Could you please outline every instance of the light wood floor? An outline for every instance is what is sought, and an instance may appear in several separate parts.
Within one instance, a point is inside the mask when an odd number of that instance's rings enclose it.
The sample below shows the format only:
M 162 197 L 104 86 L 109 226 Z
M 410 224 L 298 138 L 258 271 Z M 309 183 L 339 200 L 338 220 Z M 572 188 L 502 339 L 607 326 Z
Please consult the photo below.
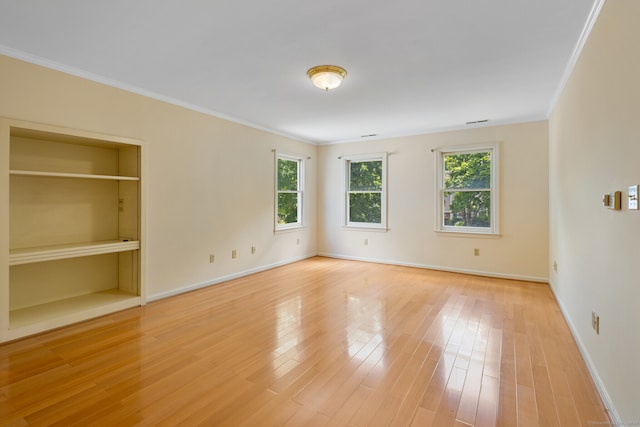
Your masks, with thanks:
M 77 426 L 177 425 L 234 426 L 509 426 L 588 426 L 609 421 L 568 328 L 547 285 L 476 277 L 410 268 L 327 259 L 318 257 L 30 338 L 0 346 L 0 426 L 46 425 Z

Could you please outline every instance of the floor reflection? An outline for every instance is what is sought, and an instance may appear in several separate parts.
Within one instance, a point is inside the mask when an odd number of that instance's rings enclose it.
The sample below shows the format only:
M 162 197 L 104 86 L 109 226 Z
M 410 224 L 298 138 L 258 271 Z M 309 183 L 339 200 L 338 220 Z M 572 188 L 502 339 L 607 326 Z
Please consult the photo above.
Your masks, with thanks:
M 276 333 L 277 347 L 274 351 L 274 355 L 278 356 L 296 346 L 300 343 L 302 332 L 302 297 L 299 295 L 282 302 L 276 307 Z
M 364 300 L 356 295 L 347 295 L 346 299 L 347 321 L 346 329 L 348 353 L 349 357 L 359 359 L 365 359 L 371 354 L 371 350 L 365 351 L 360 351 L 364 348 L 370 348 L 384 343 L 385 339 L 383 335 L 384 327 L 384 308 L 383 303 L 379 300 L 368 299 Z

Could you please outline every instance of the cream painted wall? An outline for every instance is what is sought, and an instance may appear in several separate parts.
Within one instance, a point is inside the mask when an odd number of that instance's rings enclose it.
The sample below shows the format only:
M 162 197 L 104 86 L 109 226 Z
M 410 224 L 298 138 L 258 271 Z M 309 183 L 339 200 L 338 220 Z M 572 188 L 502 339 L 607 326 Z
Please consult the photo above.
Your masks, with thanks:
M 146 187 L 146 260 L 147 296 L 151 299 L 314 255 L 317 247 L 316 192 L 317 158 L 315 146 L 299 142 L 69 75 L 0 55 L 0 116 L 140 139 L 145 143 L 146 170 L 143 177 Z M 274 156 L 272 148 L 308 157 L 306 172 L 306 195 L 305 228 L 274 235 Z M 215 253 L 216 263 L 209 264 L 209 253 Z M 237 250 L 238 259 L 231 259 L 232 248 Z M 256 246 L 256 254 L 249 253 L 252 245 Z M 0 194 L 0 198 L 6 201 L 7 194 Z
M 319 175 L 324 178 L 319 182 L 319 253 L 331 256 L 377 261 L 489 275 L 544 281 L 548 280 L 548 129 L 546 121 L 503 126 L 487 127 L 466 130 L 348 144 L 321 146 L 319 150 Z M 430 151 L 434 148 L 479 143 L 484 142 L 500 142 L 500 237 L 464 237 L 435 233 L 435 154 Z M 344 162 L 338 156 L 388 151 L 388 232 L 347 229 L 343 227 L 343 174 Z M 474 256 L 473 248 L 480 248 L 480 256 Z M 364 246 L 364 239 L 368 239 L 368 245 Z
M 558 262 L 558 272 L 551 272 L 551 284 L 605 398 L 621 426 L 640 422 L 640 281 L 638 277 L 638 266 L 640 259 L 640 211 L 628 211 L 626 199 L 628 185 L 640 184 L 640 132 L 638 126 L 640 115 L 640 57 L 638 47 L 640 39 L 640 3 L 636 0 L 611 0 L 606 2 L 569 80 L 553 112 L 550 124 L 550 259 Z M 602 194 L 618 190 L 623 192 L 623 207 L 621 211 L 610 211 L 601 205 Z M 600 335 L 591 330 L 592 309 L 600 315 Z

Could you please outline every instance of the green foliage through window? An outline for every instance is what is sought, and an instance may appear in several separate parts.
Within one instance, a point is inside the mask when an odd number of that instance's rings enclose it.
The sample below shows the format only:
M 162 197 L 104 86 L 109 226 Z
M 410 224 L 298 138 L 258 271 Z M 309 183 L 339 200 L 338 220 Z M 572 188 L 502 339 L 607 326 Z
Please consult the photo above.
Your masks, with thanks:
M 384 165 L 382 160 L 374 159 L 370 160 L 368 159 L 363 161 L 349 160 L 347 164 L 348 178 L 347 186 L 348 200 L 347 213 L 348 223 L 362 223 L 376 225 L 381 225 L 383 220 L 383 187 Z
M 491 209 L 492 203 L 492 166 L 492 150 L 488 151 L 463 153 L 451 153 L 443 155 L 443 197 L 441 201 L 443 210 L 443 225 L 457 227 L 471 227 L 488 228 L 492 227 Z
M 300 179 L 301 173 L 301 160 L 294 159 L 278 158 L 277 161 L 277 216 L 276 221 L 278 225 L 297 224 L 301 224 L 301 204 L 302 192 Z
M 349 179 L 350 191 L 382 191 L 382 161 L 373 161 L 353 162 L 353 161 L 349 163 L 350 175 Z
M 381 193 L 349 193 L 349 222 L 373 223 L 376 224 L 381 223 Z

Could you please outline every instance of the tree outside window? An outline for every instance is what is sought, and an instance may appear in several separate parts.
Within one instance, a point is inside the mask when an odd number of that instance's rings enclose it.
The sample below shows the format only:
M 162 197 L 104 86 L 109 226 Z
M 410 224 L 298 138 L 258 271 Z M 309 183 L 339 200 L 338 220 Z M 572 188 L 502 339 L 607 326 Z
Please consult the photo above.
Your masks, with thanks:
M 302 159 L 282 155 L 277 156 L 276 197 L 276 229 L 281 229 L 294 227 L 302 225 Z
M 371 227 L 375 228 L 386 227 L 386 185 L 385 181 L 386 171 L 386 156 L 382 155 L 368 157 L 350 157 L 346 159 L 346 221 L 348 226 Z
M 475 150 L 442 152 L 439 160 L 440 204 L 439 224 L 438 229 L 442 231 L 461 231 L 487 233 L 496 233 L 496 214 L 495 210 L 497 194 L 495 190 L 495 166 L 496 150 L 494 146 L 489 148 Z

